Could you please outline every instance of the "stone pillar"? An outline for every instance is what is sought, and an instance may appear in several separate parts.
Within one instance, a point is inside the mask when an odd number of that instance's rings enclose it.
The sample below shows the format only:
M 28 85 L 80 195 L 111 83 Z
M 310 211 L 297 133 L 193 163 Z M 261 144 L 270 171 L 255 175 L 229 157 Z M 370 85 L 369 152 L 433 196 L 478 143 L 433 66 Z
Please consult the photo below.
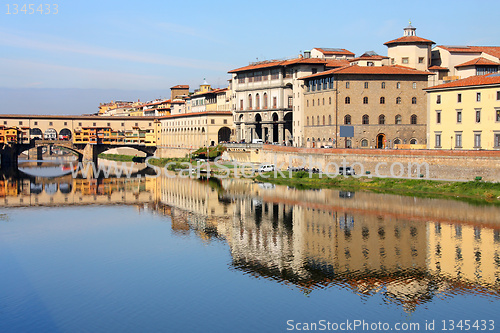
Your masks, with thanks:
M 252 143 L 252 139 L 254 139 L 256 138 L 255 129 L 256 128 L 255 124 L 247 124 L 245 127 L 245 142 L 248 143 Z
M 43 146 L 39 146 L 36 148 L 37 152 L 37 160 L 43 160 Z
M 236 137 L 236 141 L 238 142 L 242 139 L 241 136 L 241 132 L 240 134 L 241 129 L 241 125 L 239 124 L 235 124 Z
M 83 151 L 83 156 L 82 161 L 85 162 L 93 162 L 97 170 L 98 156 L 98 152 L 96 148 L 96 145 L 90 144 L 86 144 L 86 145 Z
M 14 148 L 8 145 L 4 144 L 2 148 L 0 148 L 0 159 L 1 167 L 2 169 L 13 168 L 17 168 L 17 149 Z
M 284 138 L 284 123 L 278 123 L 278 138 L 277 142 L 280 144 L 283 144 Z

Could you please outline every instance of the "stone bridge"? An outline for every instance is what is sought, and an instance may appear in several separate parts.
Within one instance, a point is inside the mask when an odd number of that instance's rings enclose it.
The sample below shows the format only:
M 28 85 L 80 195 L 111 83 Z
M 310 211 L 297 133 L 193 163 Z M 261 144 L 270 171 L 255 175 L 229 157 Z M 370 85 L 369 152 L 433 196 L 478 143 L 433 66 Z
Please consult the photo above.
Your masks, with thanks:
M 148 146 L 136 144 L 130 144 L 126 143 L 117 145 L 113 144 L 96 144 L 84 143 L 80 144 L 65 140 L 33 140 L 35 139 L 29 141 L 29 143 L 0 144 L 1 164 L 2 168 L 7 167 L 17 168 L 18 158 L 19 154 L 25 151 L 33 148 L 37 148 L 37 159 L 42 161 L 42 150 L 44 146 L 52 146 L 63 147 L 76 153 L 80 162 L 94 162 L 97 166 L 98 155 L 112 148 L 123 147 L 133 148 L 146 154 L 146 156 L 153 156 L 157 148 L 154 146 Z

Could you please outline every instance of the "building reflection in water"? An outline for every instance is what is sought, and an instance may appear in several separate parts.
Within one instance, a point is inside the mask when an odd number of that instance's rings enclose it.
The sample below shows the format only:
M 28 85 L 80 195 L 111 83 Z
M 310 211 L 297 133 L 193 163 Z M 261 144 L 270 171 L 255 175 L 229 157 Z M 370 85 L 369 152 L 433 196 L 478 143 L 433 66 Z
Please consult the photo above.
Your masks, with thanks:
M 38 179 L 0 180 L 0 205 L 9 206 L 108 204 L 134 204 L 140 209 L 150 209 L 170 218 L 172 231 L 181 237 L 193 233 L 206 242 L 223 239 L 228 242 L 232 257 L 231 267 L 248 275 L 290 285 L 307 294 L 321 288 L 336 287 L 348 288 L 362 297 L 380 295 L 387 301 L 399 304 L 408 312 L 436 297 L 451 296 L 457 293 L 487 294 L 498 298 L 500 289 L 500 209 L 494 206 L 475 206 L 459 201 L 405 197 L 358 192 L 341 192 L 333 190 L 303 191 L 233 179 L 215 180 L 199 180 L 163 177 L 153 178 L 87 180 L 68 177 L 56 179 Z

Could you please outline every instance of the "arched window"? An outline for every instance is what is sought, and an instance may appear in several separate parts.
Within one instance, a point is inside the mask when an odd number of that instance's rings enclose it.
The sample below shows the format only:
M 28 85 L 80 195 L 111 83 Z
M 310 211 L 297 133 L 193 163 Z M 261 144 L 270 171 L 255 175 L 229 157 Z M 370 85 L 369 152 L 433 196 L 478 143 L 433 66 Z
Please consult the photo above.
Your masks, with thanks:
M 318 97 L 318 104 L 317 104 L 319 107 L 320 103 L 320 99 Z
M 263 98 L 263 108 L 266 109 L 267 109 L 268 106 L 267 93 L 264 93 Z
M 331 97 L 329 97 L 329 103 L 331 106 Z
M 361 142 L 361 147 L 368 147 L 368 140 L 366 139 L 362 139 Z
M 308 127 L 309 125 L 309 117 L 306 118 L 307 124 Z
M 315 100 L 313 98 L 312 102 L 312 106 L 316 105 L 315 104 Z
M 398 115 L 395 116 L 395 124 L 401 124 L 402 122 L 402 116 L 398 114 Z
M 417 144 L 417 140 L 413 138 L 413 139 L 410 140 L 410 144 Z
M 416 97 L 412 97 L 412 104 L 417 104 L 417 98 Z
M 308 99 L 306 105 L 307 103 L 307 107 L 309 107 L 309 101 Z
M 323 105 L 325 105 L 325 101 L 324 97 L 322 101 Z
M 323 114 L 323 125 L 325 125 L 325 116 Z
M 385 104 L 385 97 L 380 97 L 380 104 Z
M 397 97 L 396 100 L 396 104 L 401 104 L 401 97 Z
M 348 96 L 349 97 L 345 97 L 345 104 L 350 104 L 350 97 Z
M 348 113 L 348 115 L 345 115 L 344 120 L 344 124 L 346 125 L 350 125 L 351 123 L 351 117 Z
M 401 140 L 397 138 L 395 139 L 394 139 L 393 143 L 396 144 L 400 144 L 401 142 Z
M 366 114 L 362 116 L 362 124 L 369 124 L 369 116 Z
M 385 85 L 386 86 L 384 81 L 383 83 L 382 81 L 381 85 L 381 89 L 385 89 Z
M 399 89 L 401 88 L 401 83 L 399 82 L 397 82 L 396 88 Z
M 255 103 L 256 105 L 256 109 L 259 109 L 260 107 L 260 98 L 259 94 L 256 94 L 256 103 Z
M 333 124 L 332 123 L 332 118 L 330 114 L 329 116 L 329 125 Z
M 250 93 L 248 96 L 248 105 L 249 109 L 252 109 L 252 97 Z
M 417 115 L 413 114 L 411 116 L 411 124 L 417 124 Z
M 319 127 L 320 123 L 320 118 L 321 117 L 317 116 L 317 124 Z
M 363 97 L 363 104 L 368 104 L 368 97 L 364 96 L 366 97 Z
M 380 116 L 379 114 L 379 124 L 381 125 L 385 124 L 385 115 L 381 114 Z
M 314 116 L 311 117 L 312 125 L 313 127 L 314 125 Z

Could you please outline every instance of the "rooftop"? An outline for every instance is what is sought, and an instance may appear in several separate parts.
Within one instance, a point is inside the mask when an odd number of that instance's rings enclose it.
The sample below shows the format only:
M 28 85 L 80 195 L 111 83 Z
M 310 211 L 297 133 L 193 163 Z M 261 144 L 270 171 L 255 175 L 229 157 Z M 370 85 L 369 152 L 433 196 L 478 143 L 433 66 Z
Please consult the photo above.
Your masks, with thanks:
M 326 55 L 350 55 L 354 56 L 355 54 L 352 52 L 345 49 L 339 48 L 313 48 L 321 52 Z
M 307 76 L 298 79 L 306 79 L 320 77 L 332 74 L 365 75 L 434 75 L 430 72 L 417 70 L 407 67 L 395 65 L 393 66 L 364 66 L 354 65 L 330 70 Z
M 391 46 L 389 45 L 406 44 L 435 44 L 433 41 L 416 36 L 404 36 L 384 43 L 384 45 Z
M 499 66 L 500 64 L 500 63 L 492 61 L 488 59 L 481 57 L 479 57 L 461 64 L 455 66 L 455 68 L 472 66 L 481 65 L 488 65 Z
M 435 90 L 451 88 L 457 88 L 470 87 L 490 85 L 500 85 L 500 76 L 499 72 L 494 74 L 488 74 L 480 76 L 473 76 L 463 79 L 431 87 L 424 89 L 425 90 Z

